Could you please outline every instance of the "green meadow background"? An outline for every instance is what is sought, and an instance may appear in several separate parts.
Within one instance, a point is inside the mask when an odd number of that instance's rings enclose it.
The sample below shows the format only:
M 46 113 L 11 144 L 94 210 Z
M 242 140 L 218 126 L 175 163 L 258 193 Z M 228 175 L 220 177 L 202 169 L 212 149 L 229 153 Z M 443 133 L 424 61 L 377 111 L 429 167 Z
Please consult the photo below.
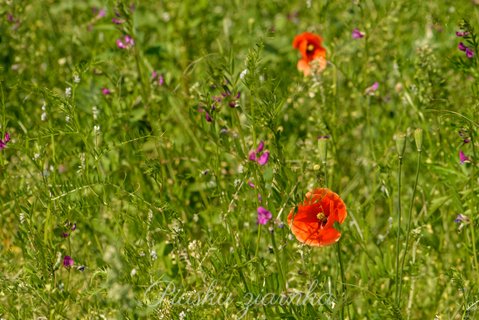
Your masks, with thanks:
M 11 139 L 0 153 L 0 319 L 475 319 L 479 318 L 478 222 L 479 204 L 478 131 L 479 127 L 478 44 L 474 29 L 479 27 L 479 6 L 473 1 L 345 1 L 217 1 L 20 1 L 0 0 L 0 139 L 8 132 Z M 342 196 L 349 215 L 341 226 L 340 243 L 322 248 L 303 246 L 291 233 L 286 221 L 289 211 L 303 201 L 308 190 L 325 186 Z M 305 77 L 295 68 L 300 55 L 291 45 L 295 35 L 307 31 L 322 35 L 328 66 L 319 76 Z M 264 167 L 248 160 L 248 154 L 263 140 L 271 158 Z M 272 212 L 273 218 L 265 225 L 257 225 L 257 209 L 260 205 Z M 318 153 L 318 136 L 328 135 L 326 160 Z M 122 50 L 115 42 L 131 35 L 134 45 Z M 475 53 L 470 59 L 457 47 L 461 41 Z M 353 39 L 351 33 L 357 27 L 366 37 Z M 365 92 L 375 81 L 380 85 L 375 92 Z M 401 159 L 397 151 L 403 140 L 406 148 Z M 65 255 L 73 258 L 73 266 L 64 266 Z M 466 38 L 456 37 L 456 31 L 470 32 Z M 460 151 L 469 159 L 461 164 Z M 422 135 L 421 153 L 416 147 Z

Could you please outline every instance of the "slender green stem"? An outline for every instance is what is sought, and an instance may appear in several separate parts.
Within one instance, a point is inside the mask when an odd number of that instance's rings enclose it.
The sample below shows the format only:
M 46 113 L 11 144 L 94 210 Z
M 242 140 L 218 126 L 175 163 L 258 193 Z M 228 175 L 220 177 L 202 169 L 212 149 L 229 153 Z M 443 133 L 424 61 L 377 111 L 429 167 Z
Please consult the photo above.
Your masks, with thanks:
M 474 267 L 477 275 L 479 275 L 478 261 L 477 257 L 475 232 L 475 228 L 474 223 L 475 225 L 474 217 L 472 217 L 472 222 L 471 220 L 470 227 L 472 240 L 473 258 Z M 477 277 L 476 278 L 477 280 Z
M 259 256 L 258 255 L 258 253 L 260 242 L 261 230 L 261 228 L 262 230 L 261 225 L 258 225 L 257 239 L 256 244 L 255 257 Z
M 273 248 L 275 254 L 278 267 L 281 280 L 281 286 L 284 291 L 286 288 L 285 284 L 286 284 L 282 261 L 277 245 L 275 239 L 274 231 L 272 232 L 271 233 L 270 231 Z
M 412 211 L 414 203 L 415 196 L 417 188 L 420 169 L 421 150 L 419 150 L 418 153 L 416 171 L 415 181 L 408 214 L 408 218 L 406 234 L 405 249 L 401 265 L 399 276 L 399 294 L 398 299 L 400 300 L 401 299 L 402 287 L 402 275 L 408 249 L 409 243 L 410 232 L 412 220 Z
M 344 270 L 341 254 L 341 247 L 340 245 L 341 241 L 338 241 L 337 246 L 338 262 L 339 262 L 341 277 L 341 291 L 342 289 L 341 296 L 340 304 L 341 306 L 340 315 L 340 319 L 344 320 L 344 307 L 346 303 L 345 301 L 346 295 L 346 288 Z M 349 307 L 348 310 L 348 317 L 351 318 L 349 314 Z
M 398 179 L 398 192 L 397 190 L 398 198 L 398 222 L 397 231 L 396 254 L 396 275 L 395 279 L 396 289 L 396 304 L 399 309 L 400 307 L 399 293 L 400 291 L 399 269 L 400 261 L 400 245 L 401 223 L 401 214 L 402 216 L 401 207 L 401 186 L 402 164 L 403 161 L 401 156 L 399 156 Z

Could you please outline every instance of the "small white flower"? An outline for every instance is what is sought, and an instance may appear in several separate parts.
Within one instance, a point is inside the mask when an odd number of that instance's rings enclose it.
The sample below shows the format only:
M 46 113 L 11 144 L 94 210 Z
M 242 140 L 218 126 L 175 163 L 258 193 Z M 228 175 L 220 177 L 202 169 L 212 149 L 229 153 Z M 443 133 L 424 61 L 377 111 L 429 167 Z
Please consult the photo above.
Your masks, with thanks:
M 244 79 L 248 72 L 248 69 L 244 69 L 240 74 L 240 79 Z
M 94 132 L 96 135 L 100 134 L 100 131 L 101 129 L 99 125 L 95 125 L 93 128 Z
M 93 119 L 96 120 L 97 120 L 99 112 L 98 108 L 95 106 L 92 107 L 92 111 Z
M 155 250 L 151 250 L 150 255 L 152 260 L 156 260 L 157 258 L 157 254 Z
M 33 159 L 34 160 L 35 160 L 39 159 L 40 155 L 39 153 L 35 153 Z
M 65 120 L 67 123 L 70 122 L 71 119 L 70 116 L 67 115 L 65 118 Z
M 170 19 L 171 18 L 168 12 L 163 12 L 162 14 L 162 18 L 164 22 L 168 22 Z
M 71 97 L 72 92 L 72 88 L 71 87 L 67 87 L 65 90 L 65 95 L 67 98 Z
M 130 273 L 130 276 L 133 277 L 137 274 L 137 270 L 134 268 L 133 268 Z
M 47 113 L 46 112 L 42 112 L 41 117 L 41 121 L 46 121 L 47 119 Z
M 75 75 L 74 73 L 73 78 L 74 83 L 79 83 L 81 79 L 80 78 L 76 73 Z
M 181 320 L 185 319 L 186 315 L 187 314 L 183 311 L 182 310 L 179 314 L 179 319 Z

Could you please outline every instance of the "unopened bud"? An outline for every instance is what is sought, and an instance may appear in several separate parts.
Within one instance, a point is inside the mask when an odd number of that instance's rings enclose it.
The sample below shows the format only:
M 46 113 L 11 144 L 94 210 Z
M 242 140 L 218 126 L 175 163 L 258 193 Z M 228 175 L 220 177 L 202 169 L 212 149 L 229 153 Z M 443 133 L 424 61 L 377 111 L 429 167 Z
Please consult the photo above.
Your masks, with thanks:
M 330 136 L 320 136 L 318 139 L 318 150 L 320 159 L 322 163 L 325 163 L 327 158 L 327 144 L 329 137 Z
M 399 158 L 402 158 L 404 154 L 406 143 L 406 136 L 404 133 L 400 133 L 395 136 L 396 144 L 397 151 Z
M 421 128 L 417 128 L 414 132 L 414 137 L 417 148 L 417 151 L 420 152 L 422 147 L 423 135 L 423 130 Z

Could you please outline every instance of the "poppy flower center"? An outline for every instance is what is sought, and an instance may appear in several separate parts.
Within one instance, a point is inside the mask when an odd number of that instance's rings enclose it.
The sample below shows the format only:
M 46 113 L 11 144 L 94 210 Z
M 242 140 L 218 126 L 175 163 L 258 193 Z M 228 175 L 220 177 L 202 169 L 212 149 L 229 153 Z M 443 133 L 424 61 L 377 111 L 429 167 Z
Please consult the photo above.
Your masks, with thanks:
M 321 224 L 323 224 L 327 222 L 327 218 L 325 214 L 322 212 L 321 212 L 317 214 L 317 218 Z
M 309 44 L 307 47 L 307 51 L 308 53 L 313 52 L 315 48 L 313 44 Z

